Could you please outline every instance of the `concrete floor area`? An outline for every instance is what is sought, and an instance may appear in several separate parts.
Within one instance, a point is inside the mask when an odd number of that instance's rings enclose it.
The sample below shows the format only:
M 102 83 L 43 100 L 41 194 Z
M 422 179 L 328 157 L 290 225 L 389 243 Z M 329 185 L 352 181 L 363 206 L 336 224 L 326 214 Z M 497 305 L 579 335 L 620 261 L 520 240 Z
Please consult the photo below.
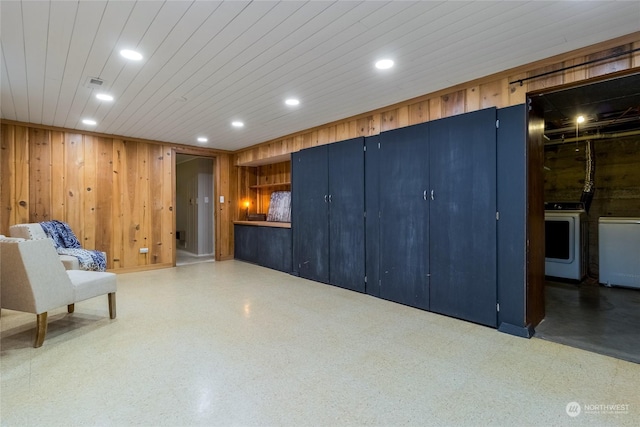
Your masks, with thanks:
M 167 269 L 118 275 L 117 319 L 109 320 L 106 296 L 78 303 L 70 316 L 63 307 L 49 314 L 49 333 L 41 349 L 31 348 L 36 316 L 2 309 L 0 353 L 0 424 L 4 426 L 164 426 L 340 426 L 369 425 L 392 426 L 529 426 L 548 425 L 637 426 L 640 415 L 640 365 L 540 339 L 517 338 L 488 328 L 236 261 L 193 264 Z
M 179 266 L 191 264 L 205 262 L 212 262 L 216 260 L 213 254 L 207 255 L 197 255 L 193 253 L 186 250 L 178 249 L 176 251 L 176 266 Z
M 564 344 L 633 362 L 640 363 L 640 290 L 626 288 L 601 286 L 594 280 L 587 280 L 579 284 L 556 281 L 548 281 L 545 290 L 545 302 L 546 314 L 545 319 L 536 329 L 536 336 L 543 339 Z

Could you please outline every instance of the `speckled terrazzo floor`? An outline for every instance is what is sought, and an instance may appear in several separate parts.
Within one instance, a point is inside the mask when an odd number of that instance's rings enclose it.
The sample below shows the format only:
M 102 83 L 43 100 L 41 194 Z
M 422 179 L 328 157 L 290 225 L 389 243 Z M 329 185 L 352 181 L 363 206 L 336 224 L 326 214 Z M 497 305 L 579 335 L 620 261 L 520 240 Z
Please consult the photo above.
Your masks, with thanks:
M 236 261 L 184 265 L 176 268 L 118 275 L 117 319 L 109 321 L 105 296 L 77 304 L 73 316 L 63 308 L 50 313 L 48 337 L 41 349 L 31 348 L 36 316 L 2 309 L 0 364 L 0 425 L 5 426 L 158 426 L 227 425 L 302 426 L 379 425 L 442 426 L 605 425 L 638 425 L 640 418 L 640 365 L 541 340 L 518 338 L 487 328 Z M 581 413 L 571 418 L 565 409 L 570 401 L 580 404 Z M 596 405 L 618 405 L 615 409 Z

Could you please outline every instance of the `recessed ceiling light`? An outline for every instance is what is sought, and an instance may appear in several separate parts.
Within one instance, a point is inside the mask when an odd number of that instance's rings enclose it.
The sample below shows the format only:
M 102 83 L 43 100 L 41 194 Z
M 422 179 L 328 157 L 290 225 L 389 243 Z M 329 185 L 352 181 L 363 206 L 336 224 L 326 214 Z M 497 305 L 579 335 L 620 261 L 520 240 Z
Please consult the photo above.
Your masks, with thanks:
M 298 99 L 292 98 L 288 98 L 290 99 L 285 100 L 285 104 L 291 106 L 296 106 L 300 104 L 300 102 Z
M 95 125 L 98 123 L 94 120 L 90 119 L 83 119 L 82 122 L 83 124 L 90 125 Z
M 234 127 L 240 128 L 244 126 L 244 123 L 240 121 L 234 121 L 230 124 Z
M 208 142 L 208 138 L 204 137 L 199 137 L 198 136 L 197 141 L 203 143 Z
M 131 60 L 140 60 L 144 57 L 141 54 L 135 51 L 127 49 L 120 50 L 120 54 L 124 57 Z
M 388 69 L 394 66 L 394 61 L 390 59 L 383 59 L 381 60 L 380 60 L 375 63 L 375 67 L 379 69 Z
M 113 96 L 103 93 L 98 93 L 97 95 L 96 93 L 96 98 L 103 101 L 113 101 Z

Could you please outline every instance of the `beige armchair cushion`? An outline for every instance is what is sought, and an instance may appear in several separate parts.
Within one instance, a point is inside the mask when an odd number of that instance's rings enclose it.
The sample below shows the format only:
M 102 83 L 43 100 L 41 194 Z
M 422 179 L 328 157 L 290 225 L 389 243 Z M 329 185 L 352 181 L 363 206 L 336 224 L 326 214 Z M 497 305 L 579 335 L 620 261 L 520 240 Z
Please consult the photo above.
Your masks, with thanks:
M 115 294 L 117 286 L 116 274 L 111 273 L 76 270 L 65 270 L 51 242 L 47 239 L 30 240 L 14 239 L 0 239 L 0 301 L 2 308 L 38 314 L 38 324 L 35 347 L 41 346 L 46 330 L 46 317 L 49 310 L 67 305 L 69 312 L 73 312 L 73 305 L 78 302 L 101 295 L 109 294 L 110 317 L 115 319 Z

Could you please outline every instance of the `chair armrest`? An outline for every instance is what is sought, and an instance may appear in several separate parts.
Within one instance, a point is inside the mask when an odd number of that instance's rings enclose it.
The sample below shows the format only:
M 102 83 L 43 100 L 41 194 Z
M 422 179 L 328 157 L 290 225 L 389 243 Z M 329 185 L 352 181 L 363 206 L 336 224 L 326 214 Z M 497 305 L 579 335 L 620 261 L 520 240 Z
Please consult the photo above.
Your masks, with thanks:
M 80 268 L 79 261 L 76 257 L 68 255 L 59 255 L 60 259 L 64 266 L 66 270 L 79 270 Z

